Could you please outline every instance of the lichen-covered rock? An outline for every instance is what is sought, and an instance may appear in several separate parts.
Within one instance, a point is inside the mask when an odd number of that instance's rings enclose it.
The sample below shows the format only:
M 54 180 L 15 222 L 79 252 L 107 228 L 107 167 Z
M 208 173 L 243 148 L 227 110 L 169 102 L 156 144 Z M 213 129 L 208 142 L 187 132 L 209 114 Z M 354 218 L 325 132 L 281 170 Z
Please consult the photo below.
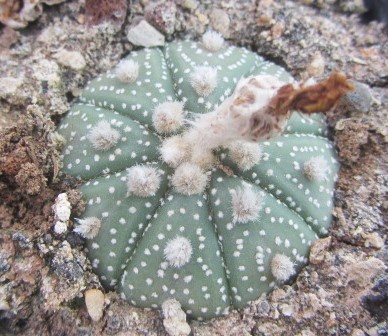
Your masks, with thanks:
M 276 135 L 284 127 L 284 134 L 253 144 L 243 137 L 237 141 L 227 137 L 239 129 L 246 102 L 254 99 L 255 108 L 276 92 L 279 83 L 286 83 L 292 80 L 283 69 L 244 49 L 226 46 L 217 39 L 217 47 L 206 48 L 207 42 L 173 42 L 160 49 L 146 49 L 131 53 L 127 59 L 139 65 L 137 78 L 131 82 L 120 81 L 115 70 L 100 76 L 88 84 L 80 99 L 60 123 L 59 131 L 68 141 L 64 149 L 64 172 L 84 180 L 81 190 L 88 205 L 82 218 L 98 218 L 101 224 L 98 234 L 87 242 L 88 253 L 94 268 L 107 288 L 116 287 L 128 301 L 137 306 L 159 308 L 167 299 L 176 299 L 188 315 L 198 318 L 209 318 L 227 313 L 231 306 L 239 308 L 292 277 L 307 262 L 310 245 L 318 236 L 326 233 L 331 221 L 332 196 L 337 167 L 331 143 L 325 138 L 325 125 L 322 117 L 293 114 L 287 124 L 280 123 Z M 226 123 L 230 128 L 214 129 L 230 101 L 234 97 L 236 123 Z M 177 105 L 171 105 L 171 113 L 160 107 L 177 101 L 184 110 L 176 112 Z M 250 95 L 251 90 L 261 90 L 259 95 Z M 239 79 L 255 75 L 254 81 Z M 240 97 L 232 96 L 236 86 Z M 215 143 L 210 147 L 206 139 Z M 219 141 L 222 136 L 230 140 Z

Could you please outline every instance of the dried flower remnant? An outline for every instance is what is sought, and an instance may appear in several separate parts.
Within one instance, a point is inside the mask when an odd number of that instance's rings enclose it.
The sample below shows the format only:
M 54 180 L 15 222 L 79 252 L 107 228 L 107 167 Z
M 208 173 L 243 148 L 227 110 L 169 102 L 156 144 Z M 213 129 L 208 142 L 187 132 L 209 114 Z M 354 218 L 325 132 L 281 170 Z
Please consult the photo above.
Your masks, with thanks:
M 270 138 L 277 134 L 279 134 L 283 131 L 286 121 L 290 118 L 290 113 L 294 110 L 308 114 L 319 112 L 324 113 L 331 109 L 345 93 L 353 89 L 353 85 L 347 80 L 344 74 L 335 72 L 329 78 L 314 85 L 304 85 L 303 83 L 299 85 L 289 84 L 280 87 L 265 107 L 252 114 L 246 133 L 252 141 L 256 141 L 262 138 Z
M 339 100 L 344 95 L 349 91 L 354 90 L 354 85 L 349 81 L 343 73 L 335 72 L 331 74 L 329 78 L 314 85 L 305 86 L 302 84 L 296 88 L 291 84 L 286 85 L 279 89 L 276 95 L 272 100 L 269 107 L 277 114 L 281 115 L 286 114 L 291 110 L 294 110 L 309 114 L 317 112 L 326 112 L 332 108 Z

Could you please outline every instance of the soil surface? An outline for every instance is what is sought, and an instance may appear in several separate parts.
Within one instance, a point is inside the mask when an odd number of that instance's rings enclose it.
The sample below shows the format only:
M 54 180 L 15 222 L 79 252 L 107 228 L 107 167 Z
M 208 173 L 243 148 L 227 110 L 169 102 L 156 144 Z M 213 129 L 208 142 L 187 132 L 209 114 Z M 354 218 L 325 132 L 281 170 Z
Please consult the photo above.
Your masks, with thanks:
M 388 34 L 382 23 L 361 23 L 362 1 L 352 0 L 323 1 L 249 0 L 183 0 L 155 2 L 147 0 L 119 1 L 121 6 L 112 6 L 109 1 L 101 1 L 99 6 L 91 5 L 92 1 L 32 1 L 38 5 L 28 12 L 20 5 L 31 1 L 0 0 L 0 94 L 0 335 L 167 335 L 160 311 L 138 309 L 121 300 L 115 293 L 106 293 L 102 318 L 92 322 L 85 304 L 84 291 L 93 288 L 102 288 L 84 252 L 82 239 L 71 231 L 72 221 L 66 234 L 58 235 L 53 230 L 55 220 L 52 207 L 58 194 L 66 192 L 75 216 L 83 211 L 84 205 L 75 180 L 60 173 L 61 164 L 60 153 L 64 141 L 56 132 L 56 125 L 88 81 L 113 66 L 130 51 L 139 48 L 128 41 L 127 32 L 144 18 L 168 39 L 189 38 L 197 39 L 209 28 L 220 31 L 229 43 L 246 47 L 285 67 L 297 79 L 326 76 L 334 70 L 340 70 L 359 83 L 357 94 L 340 104 L 329 116 L 331 135 L 338 151 L 341 168 L 335 194 L 334 221 L 328 236 L 317 241 L 312 248 L 309 265 L 299 274 L 294 283 L 281 287 L 252 303 L 244 311 L 234 311 L 228 316 L 206 322 L 190 321 L 191 335 L 201 336 L 214 335 L 298 335 L 302 336 L 325 335 L 388 335 L 387 215 L 388 209 L 387 98 L 388 90 Z

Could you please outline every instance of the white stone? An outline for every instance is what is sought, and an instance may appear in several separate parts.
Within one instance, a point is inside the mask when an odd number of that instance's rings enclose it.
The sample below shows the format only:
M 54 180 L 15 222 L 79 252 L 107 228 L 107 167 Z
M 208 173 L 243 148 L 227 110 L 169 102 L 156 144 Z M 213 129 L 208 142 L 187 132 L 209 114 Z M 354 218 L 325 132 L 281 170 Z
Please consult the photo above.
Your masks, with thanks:
M 3 77 L 1 78 L 0 79 L 0 97 L 5 98 L 6 96 L 15 94 L 16 90 L 23 84 L 23 78 Z
M 62 193 L 58 195 L 52 208 L 56 219 L 60 221 L 65 222 L 69 220 L 71 212 L 71 205 L 69 201 L 66 193 Z
M 146 21 L 142 20 L 139 24 L 133 27 L 128 31 L 127 35 L 127 39 L 133 44 L 139 46 L 148 47 L 163 46 L 165 42 L 164 36 Z
M 190 334 L 191 330 L 189 325 L 186 321 L 186 313 L 182 310 L 181 305 L 176 299 L 168 299 L 162 303 L 162 311 L 165 318 L 163 321 L 163 324 L 167 332 L 171 336 L 185 336 Z
M 105 297 L 101 290 L 97 289 L 91 289 L 86 291 L 85 291 L 84 295 L 85 297 L 85 301 L 88 313 L 92 320 L 96 322 L 100 320 L 103 314 L 103 309 L 104 305 Z
M 67 232 L 68 227 L 66 222 L 58 221 L 57 220 L 54 226 L 54 232 L 59 235 L 63 234 Z
M 61 50 L 54 54 L 53 57 L 57 59 L 58 63 L 62 65 L 66 66 L 78 71 L 84 69 L 86 65 L 86 62 L 82 54 L 78 51 L 69 51 L 65 49 L 61 49 Z

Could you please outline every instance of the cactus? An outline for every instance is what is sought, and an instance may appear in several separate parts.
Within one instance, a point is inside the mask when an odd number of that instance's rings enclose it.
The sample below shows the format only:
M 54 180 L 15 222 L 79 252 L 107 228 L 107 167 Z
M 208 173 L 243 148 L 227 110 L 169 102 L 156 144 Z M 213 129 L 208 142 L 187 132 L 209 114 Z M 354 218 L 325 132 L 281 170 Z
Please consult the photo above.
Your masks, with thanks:
M 90 82 L 80 97 L 60 123 L 59 131 L 67 140 L 63 155 L 63 172 L 82 179 L 84 183 L 80 188 L 88 206 L 74 230 L 87 238 L 88 255 L 96 272 L 107 289 L 115 288 L 131 303 L 137 306 L 159 308 L 167 299 L 176 299 L 190 316 L 200 319 L 207 319 L 227 313 L 231 307 L 241 308 L 264 293 L 289 280 L 306 264 L 311 243 L 321 235 L 326 233 L 331 221 L 332 196 L 337 167 L 332 145 L 325 137 L 325 124 L 322 116 L 293 114 L 281 134 L 254 143 L 245 139 L 229 139 L 229 132 L 222 132 L 229 140 L 221 142 L 213 137 L 212 131 L 202 130 L 218 118 L 212 111 L 221 110 L 235 90 L 245 90 L 240 78 L 260 75 L 269 86 L 263 92 L 268 95 L 273 94 L 271 81 L 285 83 L 293 81 L 284 69 L 245 49 L 226 45 L 218 35 L 208 33 L 201 42 L 182 41 L 169 43 L 162 49 L 149 49 L 133 52 L 116 68 Z M 216 144 L 208 147 L 208 138 Z

